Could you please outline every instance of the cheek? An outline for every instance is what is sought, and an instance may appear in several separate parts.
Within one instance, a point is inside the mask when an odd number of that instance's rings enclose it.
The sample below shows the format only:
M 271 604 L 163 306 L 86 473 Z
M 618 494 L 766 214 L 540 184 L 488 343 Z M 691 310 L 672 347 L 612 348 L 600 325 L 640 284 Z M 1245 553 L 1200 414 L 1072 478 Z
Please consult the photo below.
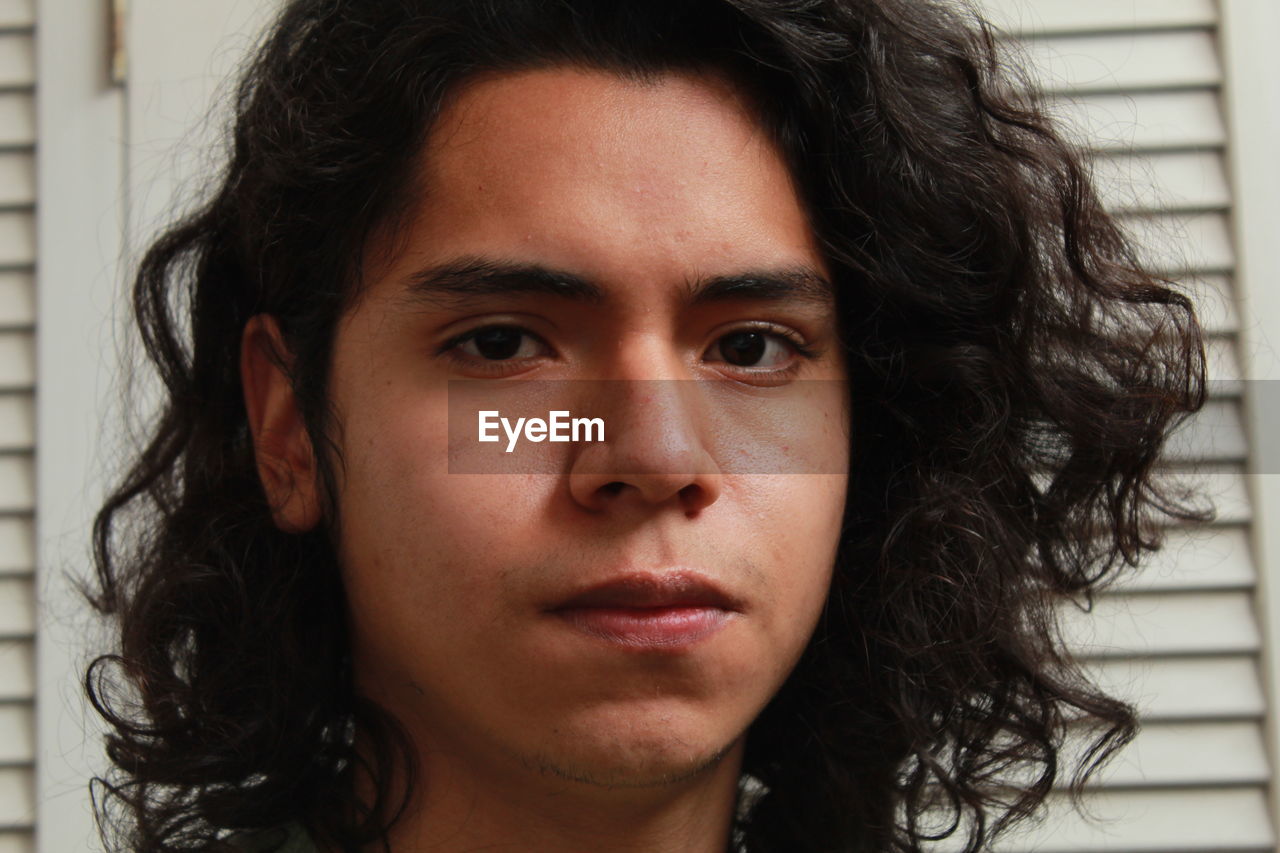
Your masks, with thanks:
M 742 533 L 761 548 L 759 564 L 769 572 L 770 597 L 775 606 L 768 630 L 781 642 L 802 644 L 817 619 L 827 595 L 842 524 L 847 484 L 847 475 L 794 474 L 735 478 L 732 486 L 736 499 L 745 510 L 742 517 L 750 529 Z
M 741 508 L 742 517 L 759 531 L 771 531 L 765 540 L 771 553 L 791 554 L 798 558 L 834 551 L 843 519 L 849 475 L 842 473 L 784 473 L 763 475 L 741 475 L 727 478 L 725 495 Z M 752 539 L 762 538 L 758 532 Z
M 533 506 L 539 498 L 532 484 L 509 482 L 515 478 L 496 475 L 434 475 L 407 466 L 391 467 L 366 481 L 373 493 L 353 488 L 345 494 L 353 511 L 343 514 L 341 556 L 352 585 L 376 589 L 387 607 L 397 609 L 411 603 L 418 612 L 433 611 L 448 617 L 464 608 L 473 608 L 500 599 L 506 567 L 511 566 L 522 549 L 534 544 L 537 532 L 525 522 L 536 516 Z
M 352 607 L 437 613 L 444 619 L 479 600 L 494 600 L 495 588 L 512 549 L 528 543 L 537 505 L 545 499 L 539 477 L 448 473 L 446 401 L 438 400 L 415 401 L 388 397 L 385 401 L 366 397 L 349 410 L 358 413 L 344 421 L 345 463 L 339 471 L 340 559 L 346 573 Z

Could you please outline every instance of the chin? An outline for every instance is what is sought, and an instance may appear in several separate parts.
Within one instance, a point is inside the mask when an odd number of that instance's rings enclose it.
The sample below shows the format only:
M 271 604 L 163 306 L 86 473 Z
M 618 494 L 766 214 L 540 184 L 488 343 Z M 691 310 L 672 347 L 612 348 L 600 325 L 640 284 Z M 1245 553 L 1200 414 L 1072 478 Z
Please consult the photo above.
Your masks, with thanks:
M 705 754 L 677 759 L 670 756 L 649 756 L 631 763 L 618 762 L 616 756 L 598 761 L 559 755 L 536 755 L 528 764 L 541 774 L 580 784 L 612 789 L 626 788 L 641 789 L 667 787 L 698 778 L 715 770 L 726 760 L 736 744 L 732 744 L 709 755 Z
M 620 731 L 615 729 L 585 733 L 559 729 L 559 735 L 566 740 L 561 749 L 542 749 L 523 763 L 540 773 L 579 783 L 610 788 L 651 788 L 678 784 L 712 772 L 732 755 L 741 741 L 741 732 L 722 733 L 718 738 L 704 732 L 683 731 L 666 716 L 650 721 L 629 721 Z

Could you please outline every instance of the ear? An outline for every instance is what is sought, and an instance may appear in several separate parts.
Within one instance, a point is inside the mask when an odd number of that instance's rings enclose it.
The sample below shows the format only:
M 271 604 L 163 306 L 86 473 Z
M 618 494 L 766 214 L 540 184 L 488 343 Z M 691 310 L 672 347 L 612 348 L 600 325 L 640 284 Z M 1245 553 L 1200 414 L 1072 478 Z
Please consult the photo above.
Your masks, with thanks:
M 240 374 L 250 429 L 254 444 L 257 469 L 277 527 L 288 533 L 302 533 L 315 527 L 321 518 L 315 454 L 286 371 L 292 358 L 273 316 L 260 313 L 249 320 L 242 335 L 240 358 Z

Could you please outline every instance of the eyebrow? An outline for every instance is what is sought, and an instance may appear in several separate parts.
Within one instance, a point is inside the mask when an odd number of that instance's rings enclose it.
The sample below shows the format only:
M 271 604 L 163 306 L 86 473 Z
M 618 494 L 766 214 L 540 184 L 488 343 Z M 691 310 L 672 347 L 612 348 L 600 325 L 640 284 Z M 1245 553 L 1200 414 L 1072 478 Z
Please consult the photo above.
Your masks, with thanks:
M 466 257 L 415 272 L 407 278 L 407 297 L 411 302 L 427 304 L 442 308 L 457 308 L 471 301 L 497 296 L 550 296 L 587 304 L 600 304 L 607 300 L 607 293 L 600 285 L 574 273 L 538 265 L 476 257 Z M 774 302 L 793 301 L 829 305 L 834 301 L 834 286 L 821 272 L 807 265 L 800 264 L 778 269 L 749 270 L 737 273 L 686 280 L 684 288 L 685 301 L 690 305 L 739 300 Z

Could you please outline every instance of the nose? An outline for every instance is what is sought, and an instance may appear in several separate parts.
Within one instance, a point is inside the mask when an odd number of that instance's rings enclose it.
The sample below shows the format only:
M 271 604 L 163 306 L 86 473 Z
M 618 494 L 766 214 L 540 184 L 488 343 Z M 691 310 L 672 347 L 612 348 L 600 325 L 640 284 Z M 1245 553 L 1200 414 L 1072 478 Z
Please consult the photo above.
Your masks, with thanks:
M 723 488 L 723 476 L 707 446 L 706 419 L 700 416 L 698 382 L 690 380 L 621 380 L 600 382 L 601 410 L 606 412 L 606 441 L 582 445 L 570 468 L 569 485 L 573 499 L 584 508 L 596 512 L 621 509 L 624 505 L 657 506 L 671 502 L 692 518 L 718 499 Z

